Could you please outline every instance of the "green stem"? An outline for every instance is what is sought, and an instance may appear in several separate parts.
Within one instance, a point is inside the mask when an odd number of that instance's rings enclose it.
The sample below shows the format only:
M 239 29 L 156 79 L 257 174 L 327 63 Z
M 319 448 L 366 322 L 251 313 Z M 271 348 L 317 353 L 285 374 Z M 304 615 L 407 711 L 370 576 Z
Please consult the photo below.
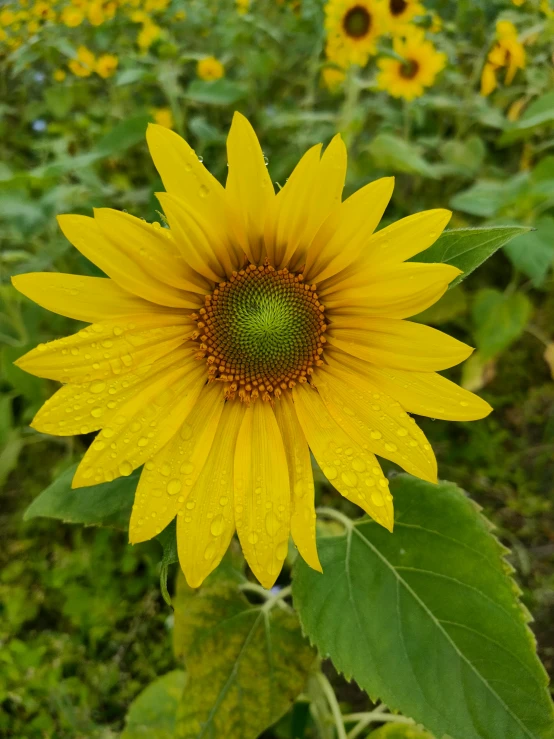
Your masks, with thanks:
M 354 717 L 359 721 L 355 727 L 347 734 L 347 739 L 356 739 L 363 730 L 373 723 L 394 723 L 406 725 L 414 725 L 415 722 L 411 719 L 406 717 L 393 714 L 383 711 L 384 706 L 379 706 L 371 712 L 367 713 L 351 714 L 343 717 L 344 721 L 350 720 Z
M 342 714 L 332 687 L 325 675 L 320 672 L 315 676 L 325 696 L 334 719 L 338 739 L 347 739 L 347 735 L 344 726 Z
M 332 508 L 326 507 L 320 507 L 315 510 L 319 514 L 336 520 L 344 525 L 347 530 L 351 529 L 354 524 L 352 520 L 345 515 L 336 510 Z

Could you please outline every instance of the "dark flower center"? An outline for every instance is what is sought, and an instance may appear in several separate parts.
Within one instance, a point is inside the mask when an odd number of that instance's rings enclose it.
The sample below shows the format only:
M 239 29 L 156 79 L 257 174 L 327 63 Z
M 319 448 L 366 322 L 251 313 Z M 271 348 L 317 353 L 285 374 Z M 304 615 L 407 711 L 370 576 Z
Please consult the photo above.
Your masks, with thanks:
M 370 14 L 364 6 L 354 6 L 345 15 L 343 21 L 343 27 L 346 34 L 351 37 L 356 39 L 364 37 L 370 31 L 372 23 L 372 19 Z
M 419 70 L 420 66 L 416 60 L 411 59 L 405 61 L 400 67 L 400 75 L 405 79 L 411 80 L 415 78 Z
M 393 16 L 398 16 L 403 14 L 408 6 L 408 2 L 405 0 L 390 0 L 389 6 L 390 12 Z

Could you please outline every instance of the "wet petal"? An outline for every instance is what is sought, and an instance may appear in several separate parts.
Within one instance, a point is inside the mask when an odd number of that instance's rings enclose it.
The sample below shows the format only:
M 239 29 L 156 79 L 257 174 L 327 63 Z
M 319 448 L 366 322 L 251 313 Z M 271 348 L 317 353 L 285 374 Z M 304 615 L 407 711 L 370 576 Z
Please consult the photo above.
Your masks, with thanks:
M 352 372 L 344 372 L 332 366 L 319 369 L 313 374 L 313 381 L 332 416 L 346 432 L 362 446 L 366 446 L 371 452 L 394 462 L 412 475 L 433 483 L 437 483 L 437 465 L 434 453 L 424 434 L 400 404 L 366 379 Z
M 93 432 L 108 424 L 111 418 L 118 414 L 121 406 L 157 378 L 159 373 L 175 366 L 183 367 L 187 365 L 192 366 L 199 361 L 194 358 L 196 346 L 183 345 L 150 364 L 141 365 L 132 372 L 114 376 L 103 381 L 96 380 L 88 383 L 64 385 L 41 407 L 30 425 L 39 432 L 62 436 L 68 436 Z
M 121 316 L 129 317 L 140 314 L 168 311 L 168 309 L 137 297 L 118 286 L 113 280 L 109 279 L 58 273 L 29 273 L 12 277 L 12 282 L 17 290 L 47 310 L 81 321 L 96 322 Z
M 467 345 L 433 328 L 404 320 L 377 318 L 344 317 L 338 324 L 333 323 L 327 333 L 327 339 L 334 346 L 354 356 L 380 366 L 421 371 L 432 371 L 444 369 L 456 365 L 469 357 L 473 349 Z
M 314 504 L 314 482 L 309 448 L 297 418 L 293 403 L 288 393 L 284 393 L 275 405 L 275 415 L 278 423 L 286 453 L 291 495 L 291 534 L 301 556 L 312 568 L 318 571 L 322 571 L 318 556 L 316 542 L 316 516 Z
M 357 373 L 359 377 L 365 377 L 382 391 L 397 399 L 406 411 L 424 416 L 447 420 L 467 421 L 485 418 L 493 409 L 487 402 L 478 396 L 464 389 L 442 376 L 434 372 L 424 372 L 378 367 L 339 351 L 332 350 L 326 354 L 328 360 Z
M 93 324 L 70 336 L 39 345 L 16 361 L 16 365 L 30 374 L 59 381 L 63 383 L 83 383 L 95 380 L 107 380 L 119 375 L 135 372 L 137 368 L 144 365 L 148 366 L 185 342 L 192 332 L 193 324 L 187 316 L 156 314 L 144 316 L 134 316 L 131 321 L 118 319 Z
M 152 224 L 123 212 L 106 208 L 94 209 L 94 216 L 105 237 L 137 263 L 146 272 L 158 280 L 181 290 L 204 294 L 209 291 L 209 286 L 198 273 L 191 269 L 182 257 L 175 243 L 170 230 L 162 227 L 157 223 Z
M 387 480 L 384 476 L 376 457 L 352 439 L 332 417 L 318 392 L 309 385 L 301 385 L 293 388 L 293 398 L 298 419 L 311 450 L 326 477 L 343 496 L 360 507 L 380 524 L 392 532 L 394 522 L 393 504 Z
M 290 528 L 290 493 L 287 460 L 281 434 L 272 408 L 269 403 L 258 401 L 249 406 L 245 413 L 237 441 L 235 457 L 234 487 L 235 491 L 235 519 L 237 531 L 243 552 L 250 567 L 264 588 L 271 588 L 280 572 L 287 553 Z
M 194 406 L 205 383 L 205 367 L 199 362 L 191 367 L 185 366 L 163 372 L 157 380 L 149 383 L 120 407 L 117 414 L 102 429 L 84 456 L 73 478 L 72 487 L 84 487 L 111 480 L 120 476 L 126 476 L 156 454 L 175 434 Z
M 308 250 L 306 262 L 305 275 L 306 280 L 320 282 L 343 270 L 358 258 L 381 219 L 391 197 L 394 185 L 394 178 L 382 178 L 367 185 L 356 192 L 334 210 L 317 232 Z
M 159 305 L 189 309 L 193 309 L 198 306 L 198 298 L 161 282 L 146 271 L 130 256 L 112 241 L 108 240 L 94 218 L 76 215 L 62 215 L 58 217 L 58 222 L 66 238 L 86 257 L 116 282 L 122 288 L 136 295 Z
M 356 288 L 343 289 L 325 296 L 324 303 L 333 321 L 339 322 L 338 317 L 352 315 L 381 316 L 391 318 L 405 318 L 416 315 L 435 303 L 446 292 L 449 283 L 462 272 L 455 267 L 443 264 L 429 264 L 407 263 L 381 272 L 375 272 L 370 280 Z
M 235 112 L 227 141 L 227 150 L 229 167 L 226 188 L 227 199 L 233 228 L 239 243 L 251 262 L 259 264 L 263 256 L 264 223 L 270 205 L 275 196 L 274 188 L 266 166 L 261 148 L 255 132 L 248 120 L 241 113 Z
M 185 516 L 189 513 L 186 503 L 192 487 L 198 478 L 207 459 L 219 424 L 225 401 L 224 394 L 220 385 L 214 383 L 204 387 L 195 406 L 171 441 L 167 444 L 150 460 L 146 462 L 136 491 L 129 529 L 130 543 L 136 543 L 150 539 L 164 529 L 176 515 Z
M 233 505 L 233 473 L 236 444 L 240 426 L 246 409 L 242 402 L 226 402 L 221 417 L 219 427 L 207 460 L 197 481 L 187 498 L 183 514 L 177 517 L 177 535 L 179 560 L 187 581 L 190 587 L 198 587 L 209 574 L 217 567 L 228 547 L 235 529 Z

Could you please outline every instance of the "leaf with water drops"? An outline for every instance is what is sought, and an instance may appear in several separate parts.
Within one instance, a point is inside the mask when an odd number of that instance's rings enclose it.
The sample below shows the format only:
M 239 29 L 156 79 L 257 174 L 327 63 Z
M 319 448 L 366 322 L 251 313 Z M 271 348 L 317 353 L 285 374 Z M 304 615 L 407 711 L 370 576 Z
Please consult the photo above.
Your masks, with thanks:
M 178 713 L 176 737 L 180 739 L 207 737 L 231 739 L 255 739 L 286 712 L 295 698 L 303 690 L 315 654 L 302 636 L 297 617 L 288 607 L 270 602 L 254 608 L 238 591 L 236 584 L 219 582 L 199 590 L 185 599 L 182 605 L 176 604 L 175 621 L 183 637 L 181 646 L 189 679 Z
M 73 465 L 66 470 L 33 501 L 24 514 L 25 520 L 40 517 L 54 518 L 69 523 L 103 526 L 126 530 L 128 525 L 135 491 L 138 482 L 139 472 L 137 471 L 128 477 L 121 477 L 110 483 L 92 486 L 86 489 L 71 489 L 71 483 L 78 465 Z
M 317 543 L 324 574 L 315 573 L 299 557 L 295 563 L 293 586 L 294 603 L 304 630 L 322 654 L 330 656 L 336 668 L 376 698 L 422 724 L 438 736 L 448 735 L 454 739 L 550 739 L 554 734 L 554 712 L 547 688 L 547 676 L 535 653 L 535 641 L 528 627 L 529 616 L 518 599 L 519 592 L 504 557 L 506 550 L 490 532 L 490 525 L 472 502 L 452 482 L 433 485 L 402 474 L 390 481 L 396 510 L 394 535 L 367 519 L 354 523 L 338 514 L 345 526 L 345 534 L 323 538 Z
M 431 247 L 414 257 L 413 261 L 429 263 L 443 263 L 450 264 L 460 269 L 463 273 L 454 279 L 449 286 L 450 290 L 456 286 L 499 249 L 517 236 L 529 232 L 531 228 L 520 226 L 496 226 L 492 227 L 467 229 L 460 229 L 445 231 Z

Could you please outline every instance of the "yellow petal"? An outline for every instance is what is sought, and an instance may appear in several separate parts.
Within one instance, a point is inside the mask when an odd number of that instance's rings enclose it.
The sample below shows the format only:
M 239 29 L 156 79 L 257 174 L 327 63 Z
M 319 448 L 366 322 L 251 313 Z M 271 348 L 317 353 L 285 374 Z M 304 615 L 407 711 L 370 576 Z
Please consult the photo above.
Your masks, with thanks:
M 316 542 L 316 516 L 314 502 L 315 490 L 309 448 L 295 413 L 294 405 L 288 393 L 284 393 L 275 405 L 275 416 L 277 420 L 285 449 L 289 474 L 289 482 L 291 493 L 291 534 L 301 556 L 313 569 L 322 572 L 318 556 Z
M 407 412 L 439 419 L 465 421 L 476 420 L 486 417 L 493 409 L 485 400 L 436 373 L 384 368 L 378 367 L 339 351 L 332 350 L 325 355 L 328 359 L 364 376 L 381 390 L 398 400 Z
M 405 263 L 381 272 L 374 272 L 367 282 L 360 282 L 357 287 L 351 287 L 334 292 L 325 296 L 324 303 L 331 320 L 339 316 L 355 315 L 380 316 L 400 319 L 416 315 L 435 303 L 446 292 L 449 283 L 462 272 L 455 267 L 444 264 Z
M 286 266 L 290 257 L 301 244 L 306 228 L 306 222 L 317 174 L 320 157 L 321 143 L 310 148 L 302 157 L 283 187 L 273 200 L 265 222 L 264 237 L 265 247 L 270 263 L 279 269 Z
M 327 409 L 319 393 L 309 385 L 300 385 L 293 388 L 293 398 L 298 419 L 311 450 L 326 477 L 343 496 L 360 507 L 380 524 L 392 532 L 394 523 L 393 504 L 388 482 L 384 476 L 375 456 L 349 436 L 333 418 Z
M 144 387 L 119 408 L 118 414 L 109 419 L 109 425 L 105 425 L 85 454 L 73 478 L 72 488 L 84 487 L 112 480 L 117 477 L 129 475 L 135 469 L 152 457 L 172 438 L 192 409 L 205 383 L 206 378 L 205 368 L 200 362 L 192 367 L 186 366 L 162 372 L 159 378 Z
M 290 494 L 287 461 L 282 438 L 273 410 L 268 402 L 256 401 L 245 412 L 237 441 L 235 456 L 234 477 L 235 523 L 244 555 L 255 576 L 265 588 L 271 588 L 280 572 L 287 553 L 290 528 Z
M 209 574 L 219 563 L 228 547 L 235 530 L 233 500 L 233 473 L 236 443 L 245 408 L 241 402 L 226 402 L 221 417 L 219 427 L 207 460 L 197 481 L 188 496 L 183 514 L 177 517 L 177 536 L 179 560 L 187 581 L 190 587 L 198 587 Z
M 360 189 L 335 209 L 316 234 L 308 250 L 306 262 L 305 275 L 306 280 L 320 282 L 343 270 L 359 257 L 369 238 L 378 224 L 390 200 L 394 185 L 394 178 L 382 178 Z
M 159 312 L 165 312 L 165 308 L 137 297 L 118 286 L 113 280 L 109 279 L 58 273 L 29 273 L 12 277 L 12 282 L 17 290 L 47 310 L 81 321 L 96 322 L 121 316 L 129 317 L 134 315 Z
M 439 237 L 446 226 L 451 216 L 451 212 L 443 209 L 436 209 L 415 214 L 397 221 L 373 234 L 366 242 L 358 260 L 341 273 L 334 276 L 318 287 L 318 294 L 323 295 L 333 290 L 363 286 L 375 273 L 397 265 L 431 246 Z
M 193 210 L 186 202 L 166 193 L 158 193 L 157 196 L 163 208 L 178 247 L 187 263 L 195 270 L 209 280 L 217 282 L 223 281 L 233 268 L 230 259 L 230 252 L 222 249 L 219 257 L 214 248 L 216 242 L 211 238 L 210 229 L 210 224 L 202 219 L 201 215 Z M 220 255 L 224 255 L 224 260 L 220 259 Z
M 183 345 L 165 355 L 152 364 L 145 364 L 136 368 L 133 372 L 117 375 L 102 381 L 95 380 L 87 383 L 63 385 L 40 409 L 30 425 L 39 432 L 60 436 L 68 436 L 93 432 L 109 424 L 110 419 L 119 414 L 119 409 L 146 386 L 153 382 L 161 372 L 178 367 L 191 366 L 198 362 L 194 356 L 197 346 Z
M 343 317 L 332 324 L 326 335 L 331 344 L 354 356 L 380 366 L 421 371 L 435 371 L 453 366 L 467 359 L 473 351 L 471 347 L 433 328 L 404 320 L 377 318 Z
M 204 387 L 195 406 L 171 441 L 167 444 L 150 460 L 145 464 L 136 492 L 129 528 L 129 538 L 131 543 L 137 543 L 152 538 L 165 528 L 176 515 L 185 516 L 189 512 L 186 502 L 192 488 L 198 478 L 207 459 L 219 424 L 225 401 L 223 389 L 219 384 L 213 383 Z
M 346 176 L 347 162 L 347 150 L 340 134 L 336 134 L 324 151 L 317 169 L 316 180 L 313 187 L 313 194 L 309 212 L 306 215 L 306 241 L 308 246 L 326 218 L 340 205 Z M 302 255 L 298 253 L 293 257 L 301 266 L 305 261 L 305 250 Z
M 193 329 L 191 320 L 185 316 L 154 315 L 148 316 L 134 316 L 131 321 L 117 319 L 91 325 L 71 336 L 42 344 L 21 357 L 14 364 L 30 374 L 63 382 L 82 383 L 94 380 L 106 380 L 118 375 L 133 372 L 142 365 L 149 365 L 182 344 Z
M 343 429 L 362 446 L 366 445 L 371 452 L 394 462 L 411 474 L 433 483 L 437 483 L 437 463 L 432 449 L 423 433 L 398 402 L 358 373 L 341 371 L 333 366 L 319 369 L 313 375 L 313 381 L 332 416 Z
M 198 306 L 198 297 L 193 300 L 187 299 L 187 294 L 156 279 L 144 270 L 135 260 L 106 238 L 95 219 L 77 215 L 58 215 L 58 222 L 66 238 L 88 259 L 95 264 L 121 287 L 130 292 L 151 302 L 166 306 L 193 309 Z
M 237 239 L 251 262 L 259 264 L 263 256 L 263 239 L 265 218 L 271 202 L 275 196 L 273 185 L 267 169 L 259 142 L 252 126 L 244 116 L 235 111 L 227 142 L 227 151 L 229 168 L 226 189 L 227 198 L 232 216 Z
M 94 209 L 95 219 L 107 239 L 131 258 L 146 272 L 158 280 L 181 290 L 204 294 L 210 291 L 210 287 L 198 273 L 191 269 L 182 257 L 175 243 L 170 230 L 157 224 L 152 224 L 119 211 L 106 208 Z
M 226 240 L 224 219 L 221 217 L 224 212 L 225 194 L 224 188 L 199 160 L 192 148 L 176 133 L 162 126 L 150 124 L 147 130 L 147 141 L 153 161 L 162 179 L 165 190 L 177 198 L 183 200 L 191 211 L 197 213 L 201 221 L 210 223 L 214 240 L 218 242 Z

